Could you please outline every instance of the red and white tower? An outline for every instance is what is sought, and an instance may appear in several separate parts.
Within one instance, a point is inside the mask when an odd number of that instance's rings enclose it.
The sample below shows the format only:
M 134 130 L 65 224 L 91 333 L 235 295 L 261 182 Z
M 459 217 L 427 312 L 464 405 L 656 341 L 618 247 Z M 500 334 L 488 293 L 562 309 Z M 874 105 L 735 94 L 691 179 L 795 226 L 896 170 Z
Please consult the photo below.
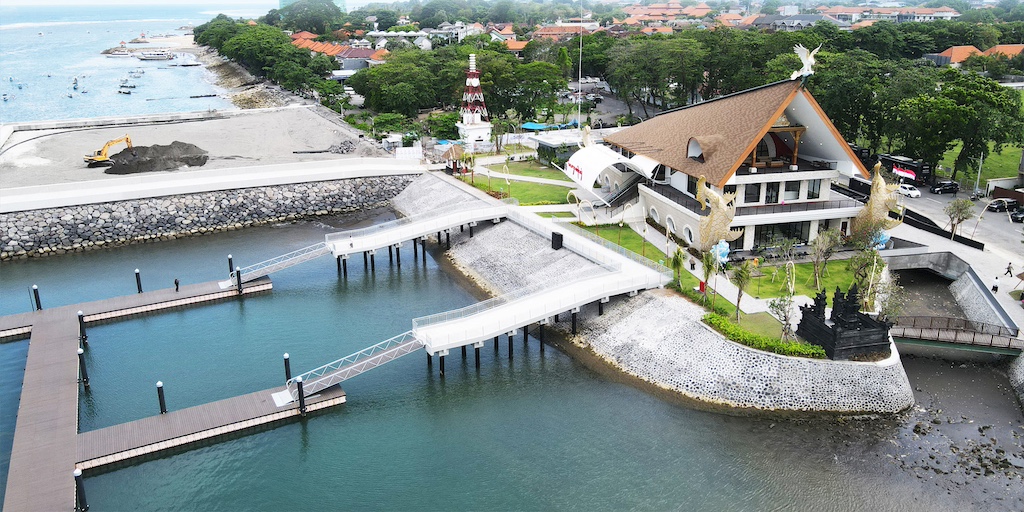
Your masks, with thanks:
M 461 138 L 466 144 L 467 149 L 472 153 L 476 147 L 490 145 L 492 126 L 490 122 L 480 84 L 480 73 L 476 68 L 475 54 L 470 54 L 469 59 L 469 67 L 460 115 L 461 119 L 457 124 Z

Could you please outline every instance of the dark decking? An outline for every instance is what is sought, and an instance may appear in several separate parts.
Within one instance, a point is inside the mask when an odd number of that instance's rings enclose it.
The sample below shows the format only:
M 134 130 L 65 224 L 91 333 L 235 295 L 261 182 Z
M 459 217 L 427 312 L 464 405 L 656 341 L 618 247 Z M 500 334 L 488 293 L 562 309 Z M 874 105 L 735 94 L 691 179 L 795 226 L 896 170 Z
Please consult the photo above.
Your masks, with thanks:
M 301 415 L 296 402 L 277 408 L 271 394 L 287 388 L 279 387 L 167 413 L 84 433 L 78 434 L 77 455 L 77 469 L 87 470 L 144 456 Z M 345 402 L 345 393 L 337 385 L 307 399 L 307 410 L 312 411 L 340 404 Z
M 167 289 L 80 304 L 0 317 L 0 337 L 25 337 L 20 333 L 31 332 L 12 449 L 3 511 L 34 510 L 64 510 L 74 508 L 75 491 L 72 473 L 78 460 L 78 328 L 77 311 L 82 310 L 88 323 L 239 296 L 232 287 L 223 288 L 216 282 L 183 286 L 179 292 Z M 252 293 L 272 288 L 268 278 L 245 284 L 245 293 Z

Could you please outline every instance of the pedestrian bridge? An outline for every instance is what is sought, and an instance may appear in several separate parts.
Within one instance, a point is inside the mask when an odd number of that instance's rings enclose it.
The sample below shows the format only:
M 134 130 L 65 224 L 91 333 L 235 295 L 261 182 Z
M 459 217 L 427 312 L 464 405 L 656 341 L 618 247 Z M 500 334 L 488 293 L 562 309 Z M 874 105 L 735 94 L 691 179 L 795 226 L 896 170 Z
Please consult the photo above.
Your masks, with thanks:
M 365 228 L 332 233 L 325 236 L 325 241 L 249 266 L 240 268 L 231 274 L 231 279 L 222 283 L 222 287 L 238 286 L 238 275 L 244 283 L 331 253 L 341 261 L 346 260 L 353 254 L 364 253 L 372 256 L 377 250 L 385 248 L 399 248 L 407 241 L 415 241 L 430 234 L 437 234 L 441 244 L 440 236 L 455 227 L 468 225 L 472 237 L 474 226 L 483 221 L 498 222 L 507 216 L 509 209 L 515 206 L 513 202 L 497 205 L 473 202 L 402 218 Z

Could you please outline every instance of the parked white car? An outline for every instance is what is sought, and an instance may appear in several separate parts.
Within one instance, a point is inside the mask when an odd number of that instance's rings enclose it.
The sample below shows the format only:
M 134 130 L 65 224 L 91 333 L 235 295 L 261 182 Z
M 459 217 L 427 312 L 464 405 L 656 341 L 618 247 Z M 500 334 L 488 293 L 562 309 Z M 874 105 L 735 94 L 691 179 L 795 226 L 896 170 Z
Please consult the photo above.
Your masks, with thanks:
M 921 196 L 921 191 L 914 186 L 906 184 L 901 184 L 898 189 L 898 193 L 907 197 L 911 197 L 916 198 Z

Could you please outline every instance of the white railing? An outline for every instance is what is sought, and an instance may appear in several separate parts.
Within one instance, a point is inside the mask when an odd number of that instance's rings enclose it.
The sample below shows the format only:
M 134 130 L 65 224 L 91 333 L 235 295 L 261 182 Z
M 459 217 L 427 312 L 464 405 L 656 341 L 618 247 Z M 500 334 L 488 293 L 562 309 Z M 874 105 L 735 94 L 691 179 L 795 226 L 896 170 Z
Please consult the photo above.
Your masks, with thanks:
M 243 282 L 251 281 L 269 274 L 276 271 L 319 257 L 328 253 L 329 249 L 327 245 L 321 242 L 253 265 L 241 268 L 242 278 Z M 232 281 L 237 285 L 237 276 L 233 272 Z
M 593 278 L 602 275 L 611 275 L 621 269 L 611 266 L 606 267 L 598 267 L 574 274 L 567 279 L 557 283 L 538 283 L 524 287 L 515 291 L 485 300 L 466 307 L 413 319 L 413 331 L 431 325 L 457 320 L 537 294 L 545 290 L 549 290 L 561 286 L 568 286 L 575 282 Z
M 450 322 L 438 321 L 438 315 L 414 320 L 413 332 L 422 341 L 428 352 L 434 352 L 484 340 L 573 309 L 604 298 L 663 285 L 664 281 L 659 274 L 645 271 L 639 272 L 620 271 L 548 288 L 543 291 L 519 297 L 490 308 L 480 310 L 466 315 L 454 314 Z
M 399 335 L 355 353 L 332 362 L 297 376 L 287 381 L 286 385 L 294 400 L 298 400 L 296 379 L 301 377 L 303 382 L 303 392 L 307 396 L 317 392 L 417 350 L 423 346 L 419 339 L 410 330 Z
M 603 246 L 603 247 L 629 259 L 634 262 L 645 266 L 665 276 L 670 280 L 673 278 L 673 271 L 666 266 L 614 243 L 597 235 L 572 224 L 560 224 L 559 226 L 571 232 Z

